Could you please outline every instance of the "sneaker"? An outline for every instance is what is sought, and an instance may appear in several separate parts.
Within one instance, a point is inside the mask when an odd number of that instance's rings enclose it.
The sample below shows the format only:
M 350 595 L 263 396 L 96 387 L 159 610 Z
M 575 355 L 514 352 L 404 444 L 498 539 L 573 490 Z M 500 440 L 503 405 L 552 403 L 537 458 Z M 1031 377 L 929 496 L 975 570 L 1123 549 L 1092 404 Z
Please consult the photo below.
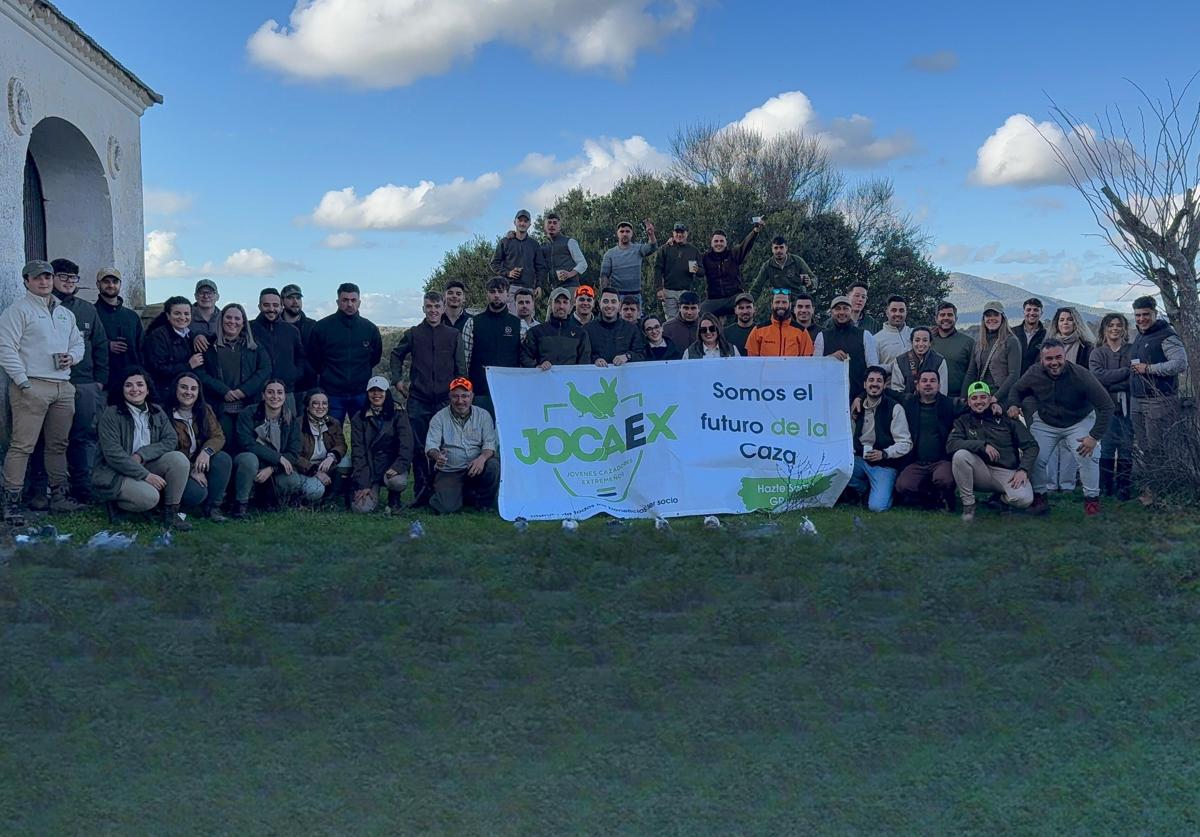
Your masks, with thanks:
M 1028 514 L 1039 516 L 1049 514 L 1049 505 L 1045 494 L 1035 494 L 1034 499 L 1028 510 Z
M 1089 517 L 1100 515 L 1100 501 L 1098 497 L 1093 497 L 1091 498 L 1085 498 L 1084 505 L 1085 515 Z
M 961 518 L 964 523 L 972 523 L 975 519 L 975 514 L 976 506 L 973 502 L 972 504 L 963 504 Z

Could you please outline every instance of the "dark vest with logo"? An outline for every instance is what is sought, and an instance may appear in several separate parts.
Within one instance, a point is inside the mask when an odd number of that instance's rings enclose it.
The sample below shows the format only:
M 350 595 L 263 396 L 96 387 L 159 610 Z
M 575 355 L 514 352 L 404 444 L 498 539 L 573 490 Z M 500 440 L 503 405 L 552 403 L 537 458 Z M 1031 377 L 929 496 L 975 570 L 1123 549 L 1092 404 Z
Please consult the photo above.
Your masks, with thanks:
M 473 317 L 473 335 L 471 357 L 468 375 L 472 382 L 476 395 L 489 393 L 485 370 L 486 366 L 515 368 L 520 366 L 521 331 L 519 318 L 505 310 L 498 313 L 486 310 Z
M 1133 343 L 1131 357 L 1142 363 L 1162 363 L 1168 360 L 1162 345 L 1167 338 L 1176 336 L 1174 330 L 1166 321 L 1158 320 L 1145 332 L 1139 332 Z M 1177 376 L 1168 377 L 1130 374 L 1130 393 L 1133 398 L 1154 398 L 1174 396 L 1178 388 Z
M 850 324 L 843 327 L 836 324 L 832 324 L 822 331 L 824 356 L 829 356 L 840 350 L 845 351 L 849 357 L 849 378 L 851 399 L 862 395 L 867 366 L 866 361 L 863 330 Z

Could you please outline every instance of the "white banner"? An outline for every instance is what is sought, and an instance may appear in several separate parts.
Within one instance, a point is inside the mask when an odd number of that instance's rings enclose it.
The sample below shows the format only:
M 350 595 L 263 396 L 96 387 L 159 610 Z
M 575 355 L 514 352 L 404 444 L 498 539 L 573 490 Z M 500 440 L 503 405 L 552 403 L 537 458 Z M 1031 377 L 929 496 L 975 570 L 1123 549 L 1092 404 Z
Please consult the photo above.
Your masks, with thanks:
M 505 520 L 584 518 L 603 512 L 621 518 L 667 517 L 832 506 L 850 478 L 853 466 L 847 364 L 832 358 L 729 358 L 633 363 L 619 367 L 557 366 L 548 371 L 488 367 L 489 386 L 497 417 L 501 463 L 500 514 Z

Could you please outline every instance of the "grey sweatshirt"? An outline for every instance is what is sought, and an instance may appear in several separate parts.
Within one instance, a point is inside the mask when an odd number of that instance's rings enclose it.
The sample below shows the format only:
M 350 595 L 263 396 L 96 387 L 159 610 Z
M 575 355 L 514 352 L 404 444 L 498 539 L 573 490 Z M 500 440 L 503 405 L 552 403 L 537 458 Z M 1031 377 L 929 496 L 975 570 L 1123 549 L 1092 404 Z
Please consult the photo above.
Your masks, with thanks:
M 626 248 L 614 247 L 604 254 L 600 271 L 602 287 L 611 287 L 623 294 L 641 293 L 641 274 L 643 258 L 655 252 L 658 244 L 633 242 Z

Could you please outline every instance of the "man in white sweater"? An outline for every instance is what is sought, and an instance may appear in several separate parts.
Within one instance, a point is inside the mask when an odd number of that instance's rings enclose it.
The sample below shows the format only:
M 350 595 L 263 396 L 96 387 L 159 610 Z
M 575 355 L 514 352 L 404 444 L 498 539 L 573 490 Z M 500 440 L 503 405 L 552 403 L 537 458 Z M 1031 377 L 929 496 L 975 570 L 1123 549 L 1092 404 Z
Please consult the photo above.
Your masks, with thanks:
M 4 462 L 4 521 L 12 526 L 24 526 L 22 498 L 28 460 L 41 434 L 45 435 L 44 458 L 51 494 L 51 512 L 75 506 L 69 500 L 66 448 L 74 414 L 74 388 L 69 380 L 71 367 L 83 360 L 85 346 L 73 314 L 53 296 L 53 268 L 48 262 L 36 260 L 27 263 L 22 272 L 27 294 L 13 303 L 0 316 L 0 365 L 9 376 L 8 395 L 12 413 L 12 437 Z
M 889 298 L 886 311 L 887 321 L 875 336 L 880 365 L 890 370 L 896 359 L 911 350 L 911 327 L 906 325 L 907 311 L 907 301 L 901 296 L 893 296 Z

